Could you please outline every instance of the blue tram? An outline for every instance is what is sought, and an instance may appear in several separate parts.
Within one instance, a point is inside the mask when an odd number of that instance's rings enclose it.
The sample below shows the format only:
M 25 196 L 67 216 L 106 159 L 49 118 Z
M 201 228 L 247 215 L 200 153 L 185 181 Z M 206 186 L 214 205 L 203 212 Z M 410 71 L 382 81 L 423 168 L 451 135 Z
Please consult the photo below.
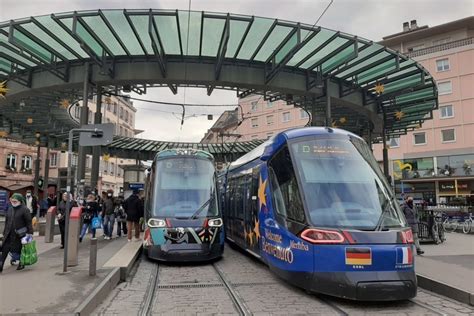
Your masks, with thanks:
M 222 256 L 224 248 L 224 237 L 223 222 L 218 204 L 216 184 L 216 175 L 213 156 L 204 151 L 189 149 L 172 149 L 159 152 L 156 156 L 146 180 L 145 203 L 144 207 L 146 226 L 144 237 L 144 249 L 149 258 L 164 261 L 202 261 L 214 259 Z
M 278 275 L 289 282 L 310 291 L 356 300 L 401 300 L 416 296 L 417 284 L 414 268 L 413 236 L 384 176 L 365 141 L 358 136 L 344 130 L 318 127 L 309 127 L 283 131 L 231 164 L 224 176 L 222 190 L 226 238 L 263 261 Z

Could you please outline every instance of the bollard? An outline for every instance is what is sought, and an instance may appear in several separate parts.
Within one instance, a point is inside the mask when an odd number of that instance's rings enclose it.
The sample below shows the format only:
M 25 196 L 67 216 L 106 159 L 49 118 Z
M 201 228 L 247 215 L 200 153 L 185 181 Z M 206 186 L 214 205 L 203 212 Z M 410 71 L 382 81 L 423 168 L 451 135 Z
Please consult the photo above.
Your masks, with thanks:
M 53 206 L 48 209 L 46 216 L 45 231 L 45 243 L 52 243 L 54 240 L 55 225 L 56 213 L 56 208 L 57 207 Z
M 90 276 L 94 276 L 96 275 L 97 257 L 97 238 L 92 238 L 90 244 L 90 251 L 89 270 L 89 274 Z
M 70 214 L 69 226 L 67 240 L 67 245 L 65 251 L 67 248 L 67 266 L 78 266 L 78 256 L 79 236 L 81 223 L 82 207 L 72 207 Z

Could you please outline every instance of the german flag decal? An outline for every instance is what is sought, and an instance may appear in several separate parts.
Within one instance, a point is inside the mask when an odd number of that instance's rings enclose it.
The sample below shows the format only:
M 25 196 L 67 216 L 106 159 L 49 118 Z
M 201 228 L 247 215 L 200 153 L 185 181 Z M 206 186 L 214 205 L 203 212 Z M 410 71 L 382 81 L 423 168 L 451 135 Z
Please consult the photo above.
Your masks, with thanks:
M 371 250 L 370 248 L 348 247 L 346 248 L 345 249 L 345 261 L 346 265 L 371 265 L 372 263 Z

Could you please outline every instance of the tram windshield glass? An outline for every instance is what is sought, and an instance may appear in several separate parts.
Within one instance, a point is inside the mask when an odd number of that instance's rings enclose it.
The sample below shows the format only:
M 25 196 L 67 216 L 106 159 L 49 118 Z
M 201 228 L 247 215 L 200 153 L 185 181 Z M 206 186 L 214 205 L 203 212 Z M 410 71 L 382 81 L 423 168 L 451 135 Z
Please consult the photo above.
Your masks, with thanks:
M 173 157 L 157 161 L 154 185 L 152 216 L 160 217 L 179 218 L 194 218 L 212 216 L 218 216 L 215 181 L 215 171 L 213 163 L 208 160 L 191 157 Z
M 396 228 L 405 226 L 405 220 L 398 205 L 391 194 L 383 175 L 368 146 L 361 140 L 356 138 L 346 139 L 331 138 L 323 139 L 313 139 L 295 142 L 290 145 L 292 157 L 294 161 L 297 175 L 300 179 L 301 188 L 311 224 L 318 227 L 332 227 L 368 230 Z

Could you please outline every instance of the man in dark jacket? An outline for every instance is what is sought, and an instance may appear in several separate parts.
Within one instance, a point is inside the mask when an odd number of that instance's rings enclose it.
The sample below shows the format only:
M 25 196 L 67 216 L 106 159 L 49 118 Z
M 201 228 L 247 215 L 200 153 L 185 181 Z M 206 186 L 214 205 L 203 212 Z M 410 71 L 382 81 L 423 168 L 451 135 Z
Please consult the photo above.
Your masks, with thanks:
M 424 253 L 424 252 L 420 247 L 420 245 L 418 235 L 419 230 L 418 229 L 418 221 L 416 212 L 415 207 L 413 201 L 413 197 L 409 196 L 408 196 L 402 208 L 404 214 L 408 224 L 411 228 L 412 229 L 413 237 L 417 251 L 417 254 L 420 255 Z
M 62 249 L 64 248 L 65 224 L 66 213 L 67 197 L 68 192 L 64 192 L 62 195 L 62 199 L 59 203 L 57 209 L 57 214 L 58 224 L 60 229 L 61 239 L 61 244 L 60 248 Z M 77 206 L 75 201 L 71 200 L 69 210 L 69 213 L 73 207 Z
M 134 190 L 132 195 L 125 200 L 124 204 L 124 208 L 127 215 L 127 233 L 128 241 L 130 242 L 132 238 L 132 229 L 136 230 L 135 231 L 135 240 L 139 240 L 140 236 L 140 230 L 139 223 L 140 219 L 143 215 L 144 209 L 142 201 L 139 197 L 139 190 Z
M 105 233 L 104 239 L 108 240 L 112 238 L 113 228 L 114 228 L 115 216 L 114 210 L 115 210 L 113 194 L 113 190 L 108 190 L 106 195 L 103 201 L 103 216 L 104 220 L 103 224 L 104 228 L 104 235 Z
M 0 274 L 3 270 L 3 267 L 5 260 L 10 252 L 13 253 L 20 254 L 22 247 L 21 239 L 28 234 L 32 235 L 33 233 L 32 222 L 30 212 L 26 206 L 24 197 L 18 193 L 14 193 L 10 199 L 11 207 L 7 210 L 5 225 L 3 235 L 4 239 L 0 261 Z M 25 267 L 20 263 L 17 268 L 17 270 L 21 270 Z

